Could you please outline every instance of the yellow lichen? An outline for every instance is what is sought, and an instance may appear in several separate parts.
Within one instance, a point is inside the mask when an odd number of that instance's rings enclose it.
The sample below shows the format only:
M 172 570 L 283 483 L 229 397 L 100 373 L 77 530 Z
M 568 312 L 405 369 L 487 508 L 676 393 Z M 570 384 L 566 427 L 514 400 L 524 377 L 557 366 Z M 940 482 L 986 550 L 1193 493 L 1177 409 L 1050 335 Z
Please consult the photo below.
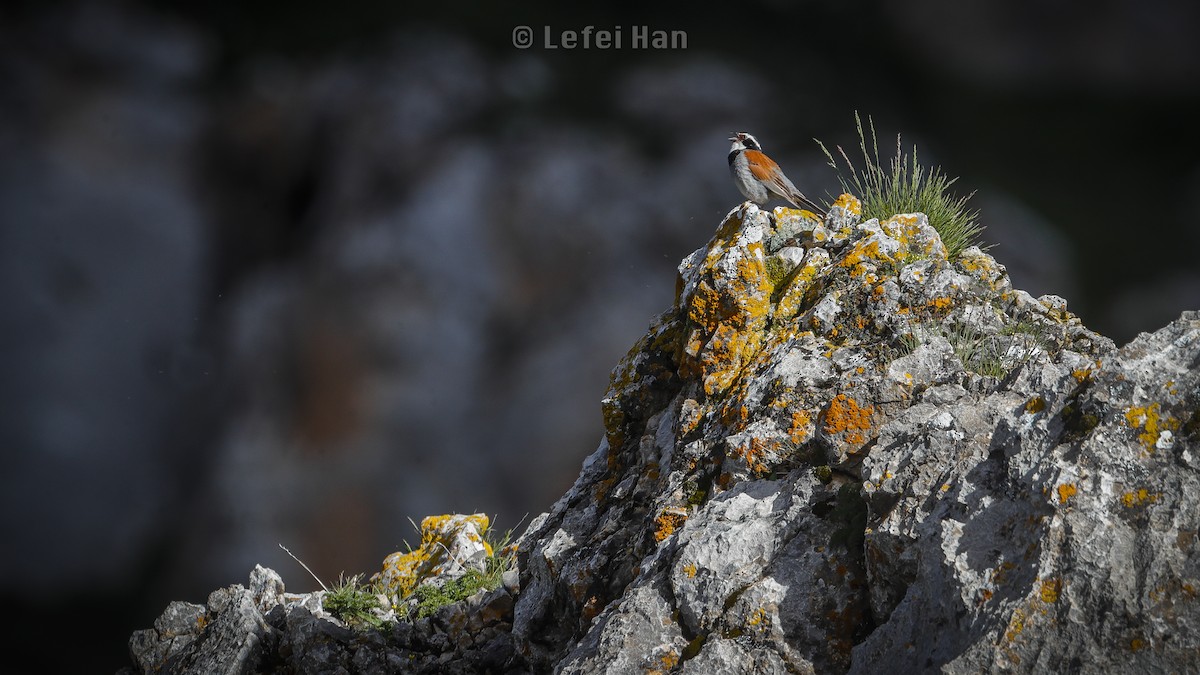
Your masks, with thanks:
M 844 209 L 850 213 L 856 215 L 861 215 L 862 211 L 862 205 L 859 199 L 847 193 L 843 193 L 834 202 L 833 207 L 838 207 Z
M 758 351 L 762 344 L 763 334 L 756 331 L 740 331 L 728 324 L 722 324 L 713 335 L 700 357 L 700 364 L 703 375 L 703 384 L 706 395 L 712 396 L 729 388 L 740 377 L 744 365 L 748 363 Z
M 689 578 L 694 578 L 698 572 L 696 564 L 687 564 L 682 568 L 685 575 Z
M 746 364 L 751 361 L 763 342 L 765 329 L 770 315 L 770 301 L 773 288 L 764 260 L 761 241 L 728 246 L 713 244 L 698 274 L 705 275 L 695 285 L 686 301 L 686 316 L 692 329 L 683 340 L 684 358 L 677 371 L 680 376 L 688 379 L 698 377 L 702 380 L 706 394 L 711 396 L 724 391 L 737 380 Z
M 1131 429 L 1138 429 L 1142 431 L 1137 435 L 1139 440 L 1148 452 L 1153 452 L 1162 434 L 1166 431 L 1175 432 L 1179 427 L 1179 421 L 1169 415 L 1162 416 L 1159 404 L 1153 403 L 1147 406 L 1137 406 L 1129 408 L 1124 415 L 1126 423 Z
M 1046 400 L 1040 396 L 1034 396 L 1027 401 L 1024 407 L 1026 413 L 1035 414 L 1040 412 L 1046 408 Z
M 800 312 L 805 306 L 805 298 L 818 271 L 816 256 L 810 256 L 801 269 L 794 273 L 786 289 L 780 297 L 776 306 L 775 315 L 777 321 L 790 319 Z
M 897 261 L 879 249 L 879 241 L 875 239 L 864 239 L 855 244 L 853 248 L 838 262 L 838 266 L 848 269 L 851 276 L 856 277 L 865 277 L 870 270 L 865 265 L 881 262 L 893 263 Z
M 1005 635 L 1005 640 L 1010 643 L 1016 639 L 1025 628 L 1025 613 L 1019 608 L 1017 608 L 1010 619 Z
M 764 626 L 769 626 L 771 621 L 769 613 L 765 609 L 760 607 L 755 610 L 747 620 L 747 625 L 753 627 Z
M 1120 500 L 1126 508 L 1130 508 L 1155 503 L 1161 497 L 1161 493 L 1152 493 L 1144 488 L 1137 489 L 1139 490 L 1127 492 L 1121 496 Z
M 705 280 L 701 280 L 695 288 L 688 304 L 687 318 L 699 327 L 706 333 L 712 333 L 723 317 L 724 311 L 719 294 Z
M 1061 579 L 1055 578 L 1042 581 L 1040 588 L 1039 597 L 1044 603 L 1051 604 L 1057 602 L 1061 589 Z
M 449 551 L 459 537 L 463 537 L 481 549 L 489 557 L 494 554 L 490 545 L 483 537 L 489 525 L 489 518 L 483 514 L 461 515 L 426 516 L 421 523 L 421 545 L 407 552 L 397 552 L 385 557 L 381 572 L 372 577 L 391 594 L 399 598 L 407 597 L 423 579 L 440 572 L 448 560 Z

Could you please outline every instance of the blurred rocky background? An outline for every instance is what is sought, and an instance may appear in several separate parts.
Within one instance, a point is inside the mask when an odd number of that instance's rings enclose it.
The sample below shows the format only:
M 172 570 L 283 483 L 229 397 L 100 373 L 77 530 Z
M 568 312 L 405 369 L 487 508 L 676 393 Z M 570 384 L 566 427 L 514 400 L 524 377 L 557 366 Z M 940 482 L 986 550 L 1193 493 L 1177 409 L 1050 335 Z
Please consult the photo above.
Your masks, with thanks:
M 18 672 L 110 672 L 126 662 L 125 640 L 173 599 L 203 601 L 208 590 L 243 580 L 256 562 L 281 570 L 292 591 L 317 585 L 277 547 L 285 543 L 324 579 L 377 569 L 384 556 L 418 538 L 408 519 L 439 512 L 487 512 L 505 529 L 545 509 L 565 491 L 602 434 L 599 406 L 609 370 L 673 298 L 675 267 L 740 200 L 724 163 L 729 131 L 752 130 L 809 196 L 838 193 L 837 181 L 810 139 L 854 147 L 853 110 L 874 116 L 886 152 L 897 132 L 976 195 L 989 243 L 1020 289 L 1064 296 L 1088 326 L 1122 343 L 1200 305 L 1200 137 L 1194 117 L 1200 94 L 1199 5 L 1179 0 L 1116 0 L 1087 8 L 1042 1 L 786 3 L 768 0 L 710 11 L 673 3 L 617 3 L 595 13 L 542 0 L 515 10 L 492 4 L 161 2 L 14 2 L 0 8 L 0 384 L 0 599 L 26 629 L 6 633 L 8 664 Z M 623 50 L 548 49 L 541 38 L 590 25 L 625 30 Z M 633 26 L 687 32 L 686 50 L 629 49 Z M 41 635 L 68 622 L 73 650 L 35 651 Z M 511 31 L 520 24 L 536 29 L 532 49 L 514 49 Z

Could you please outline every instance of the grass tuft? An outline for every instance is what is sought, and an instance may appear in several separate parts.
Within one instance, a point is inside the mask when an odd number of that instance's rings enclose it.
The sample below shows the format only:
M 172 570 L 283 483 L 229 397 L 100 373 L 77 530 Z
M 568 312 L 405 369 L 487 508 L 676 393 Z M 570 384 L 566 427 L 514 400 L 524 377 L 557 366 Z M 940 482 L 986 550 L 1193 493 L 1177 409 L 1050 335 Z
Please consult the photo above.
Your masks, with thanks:
M 377 630 L 386 628 L 387 622 L 375 613 L 382 608 L 374 587 L 362 583 L 363 575 L 359 574 L 348 578 L 342 577 L 326 594 L 323 599 L 323 608 L 351 627 L 369 627 Z
M 846 166 L 845 171 L 822 141 L 816 141 L 838 175 L 844 191 L 856 194 L 863 203 L 863 219 L 876 218 L 882 220 L 899 213 L 925 213 L 931 226 L 939 233 L 951 261 L 968 247 L 977 244 L 984 227 L 978 223 L 979 212 L 965 206 L 974 193 L 961 197 L 954 197 L 949 190 L 958 178 L 948 178 L 940 167 L 922 167 L 917 160 L 917 150 L 915 144 L 910 155 L 903 153 L 900 135 L 897 133 L 895 154 L 885 167 L 880 157 L 876 133 L 872 119 L 867 117 L 871 140 L 869 148 L 860 115 L 855 111 L 855 119 L 864 165 L 860 172 L 840 145 L 835 148 Z

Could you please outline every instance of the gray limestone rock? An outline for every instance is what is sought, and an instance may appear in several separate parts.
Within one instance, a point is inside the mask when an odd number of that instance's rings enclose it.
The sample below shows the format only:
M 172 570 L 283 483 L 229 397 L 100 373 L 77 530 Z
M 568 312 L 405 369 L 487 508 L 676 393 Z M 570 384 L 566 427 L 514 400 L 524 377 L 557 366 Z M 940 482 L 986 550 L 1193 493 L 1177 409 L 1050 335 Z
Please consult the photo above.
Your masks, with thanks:
M 792 245 L 792 222 L 747 207 L 731 213 L 712 241 L 681 264 L 680 298 L 615 370 L 605 404 L 606 437 L 569 493 L 522 540 L 523 593 L 518 599 L 514 631 L 534 669 L 576 671 L 580 664 L 648 664 L 651 655 L 675 654 L 661 672 L 1187 672 L 1200 646 L 1195 540 L 1200 513 L 1184 496 L 1200 488 L 1195 447 L 1200 430 L 1200 314 L 1193 313 L 1120 349 L 1083 326 L 1060 298 L 1013 291 L 1002 266 L 974 246 L 952 261 L 922 214 L 859 223 L 848 206 L 813 231 L 816 246 L 804 257 L 779 254 L 770 247 Z M 782 280 L 754 261 L 770 257 L 796 266 Z
M 1200 651 L 1199 556 L 1200 504 L 1200 311 L 1121 347 L 1087 329 L 1057 296 L 1034 297 L 1012 288 L 1002 266 L 973 246 L 952 260 L 921 213 L 859 223 L 857 200 L 843 196 L 823 224 L 809 227 L 784 210 L 769 214 L 748 203 L 730 213 L 709 242 L 681 263 L 678 298 L 616 367 L 602 407 L 606 434 L 572 488 L 519 539 L 518 569 L 497 589 L 380 633 L 364 633 L 312 612 L 312 600 L 288 595 L 270 570 L 255 570 L 251 592 L 236 586 L 213 594 L 207 606 L 173 603 L 152 630 L 135 633 L 130 646 L 140 670 L 211 668 L 224 671 L 343 672 L 771 673 L 1188 672 Z

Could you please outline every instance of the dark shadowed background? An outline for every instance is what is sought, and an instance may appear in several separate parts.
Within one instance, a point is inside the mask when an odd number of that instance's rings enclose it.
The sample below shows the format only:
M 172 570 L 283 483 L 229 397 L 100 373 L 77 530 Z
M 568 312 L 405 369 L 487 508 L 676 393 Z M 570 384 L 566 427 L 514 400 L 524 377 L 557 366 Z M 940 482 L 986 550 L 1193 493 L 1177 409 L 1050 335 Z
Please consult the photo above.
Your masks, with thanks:
M 1200 176 L 1198 4 L 1179 0 L 1117 0 L 1087 5 L 1039 0 L 751 3 L 719 10 L 666 2 L 616 3 L 594 13 L 541 0 L 516 10 L 493 4 L 391 2 L 356 3 L 27 2 L 0 8 L 0 563 L 0 599 L 17 632 L 6 629 L 5 667 L 20 672 L 111 672 L 126 663 L 125 640 L 176 598 L 200 602 L 216 587 L 245 582 L 255 562 L 277 568 L 293 591 L 317 586 L 277 545 L 283 542 L 328 582 L 345 573 L 374 572 L 387 554 L 418 538 L 408 519 L 441 512 L 487 512 L 503 530 L 546 509 L 567 488 L 602 433 L 599 407 L 609 370 L 673 298 L 675 268 L 741 200 L 725 169 L 729 132 L 751 130 L 810 197 L 838 193 L 836 178 L 811 139 L 854 146 L 854 110 L 873 116 L 887 150 L 897 132 L 976 195 L 991 252 L 1025 291 L 1062 295 L 1086 324 L 1120 343 L 1200 306 Z M 562 32 L 591 26 L 622 31 L 622 49 L 564 49 Z M 686 33 L 686 49 L 633 49 L 634 33 L 641 27 Z M 521 24 L 534 29 L 533 47 L 514 48 L 512 31 Z M 48 638 L 71 646 L 39 650 Z

